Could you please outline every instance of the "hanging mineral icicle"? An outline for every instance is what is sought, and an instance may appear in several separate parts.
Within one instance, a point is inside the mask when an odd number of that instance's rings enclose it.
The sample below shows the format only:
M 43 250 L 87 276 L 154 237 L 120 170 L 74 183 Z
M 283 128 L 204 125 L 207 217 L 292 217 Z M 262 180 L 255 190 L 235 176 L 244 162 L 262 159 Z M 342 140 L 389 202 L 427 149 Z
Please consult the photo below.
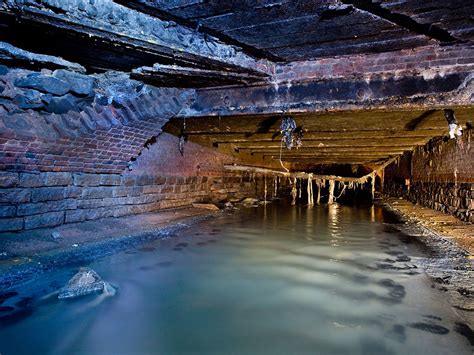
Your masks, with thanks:
M 335 181 L 333 180 L 329 180 L 329 193 L 328 204 L 332 204 L 334 201 L 334 197 Z
M 308 201 L 308 206 L 313 206 L 314 204 L 313 196 L 312 179 L 312 175 L 310 174 L 308 174 L 308 183 L 307 187 Z
M 297 180 L 295 177 L 293 180 L 293 184 L 291 192 L 292 199 L 292 203 L 290 204 L 294 205 L 296 204 L 297 192 Z
M 302 186 L 300 185 L 302 185 L 301 180 L 303 179 L 299 179 L 299 184 L 298 189 L 299 187 L 299 193 L 298 198 L 301 199 L 302 190 Z
M 317 197 L 316 204 L 320 205 L 321 189 L 321 180 L 316 180 L 317 192 Z
M 376 198 L 375 197 L 375 180 L 376 172 L 374 171 L 371 175 L 371 185 L 372 199 Z
M 273 197 L 275 198 L 277 197 L 278 187 L 278 181 L 276 175 L 274 178 L 274 186 Z
M 267 201 L 267 177 L 268 176 L 264 175 L 264 201 L 265 205 Z
M 184 155 L 184 146 L 187 141 L 188 137 L 187 133 L 186 132 L 186 122 L 184 118 L 183 120 L 183 125 L 181 129 L 180 133 L 178 137 L 179 141 L 178 142 L 178 147 L 179 151 L 182 156 Z

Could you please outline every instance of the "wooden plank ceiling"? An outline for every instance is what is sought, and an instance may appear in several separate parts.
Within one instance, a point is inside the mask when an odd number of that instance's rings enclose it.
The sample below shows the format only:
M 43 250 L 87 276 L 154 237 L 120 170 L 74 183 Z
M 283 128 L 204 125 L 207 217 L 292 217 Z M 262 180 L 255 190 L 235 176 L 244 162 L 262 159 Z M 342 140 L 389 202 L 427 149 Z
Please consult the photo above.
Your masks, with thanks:
M 304 132 L 302 147 L 289 150 L 282 146 L 280 131 L 281 115 L 259 115 L 231 117 L 186 118 L 186 134 L 190 141 L 245 159 L 250 157 L 264 164 L 274 165 L 280 160 L 280 151 L 282 161 L 288 164 L 308 163 L 315 164 L 354 164 L 371 165 L 402 154 L 428 142 L 432 137 L 447 135 L 447 124 L 442 111 L 380 111 L 297 114 L 292 116 Z M 165 127 L 165 132 L 175 135 L 180 135 L 183 125 L 183 118 L 174 118 Z M 464 126 L 472 117 L 474 109 L 456 109 L 457 120 Z
M 432 41 L 451 43 L 461 41 L 470 41 L 474 39 L 474 2 L 465 0 L 399 1 L 385 1 L 287 0 L 193 0 L 154 1 L 138 0 L 140 1 L 116 1 L 145 12 L 186 24 L 216 36 L 228 42 L 240 45 L 246 50 L 263 57 L 285 62 L 340 55 L 391 51 L 424 45 Z

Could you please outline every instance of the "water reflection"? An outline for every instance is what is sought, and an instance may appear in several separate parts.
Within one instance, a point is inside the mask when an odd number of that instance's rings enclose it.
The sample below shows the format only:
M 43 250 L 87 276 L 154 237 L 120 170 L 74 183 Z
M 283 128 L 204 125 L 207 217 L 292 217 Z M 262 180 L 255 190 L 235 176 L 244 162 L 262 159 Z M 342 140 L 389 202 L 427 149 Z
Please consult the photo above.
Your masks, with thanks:
M 91 265 L 103 278 L 119 288 L 117 295 L 91 307 L 92 297 L 69 302 L 52 300 L 36 303 L 35 311 L 30 317 L 6 324 L 0 322 L 0 352 L 7 354 L 32 354 L 31 349 L 43 354 L 350 354 L 471 354 L 470 344 L 455 331 L 456 316 L 423 274 L 417 273 L 413 261 L 422 251 L 402 242 L 393 230 L 387 232 L 381 210 L 377 208 L 354 208 L 336 205 L 307 208 L 303 206 L 284 207 L 272 205 L 243 210 L 236 214 L 219 218 L 167 240 L 152 242 L 137 249 L 135 255 L 127 252 L 99 261 Z M 59 286 L 68 278 L 57 273 L 27 289 L 18 289 L 19 294 L 4 301 L 6 306 L 28 292 L 46 289 L 54 280 Z

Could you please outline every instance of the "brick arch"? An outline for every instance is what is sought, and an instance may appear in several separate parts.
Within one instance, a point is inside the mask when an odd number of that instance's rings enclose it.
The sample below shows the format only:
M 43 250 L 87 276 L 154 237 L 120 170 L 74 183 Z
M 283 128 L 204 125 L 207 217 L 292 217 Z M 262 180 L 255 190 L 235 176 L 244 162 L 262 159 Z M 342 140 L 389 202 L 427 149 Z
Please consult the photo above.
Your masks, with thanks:
M 187 105 L 189 93 L 171 89 L 153 89 L 137 97 L 124 100 L 119 108 L 114 104 L 104 106 L 94 103 L 80 112 L 69 111 L 63 114 L 43 114 L 30 110 L 10 115 L 0 115 L 0 170 L 23 171 L 49 171 L 107 173 L 121 173 L 126 169 L 131 158 L 139 155 L 148 139 L 161 133 L 163 125 Z

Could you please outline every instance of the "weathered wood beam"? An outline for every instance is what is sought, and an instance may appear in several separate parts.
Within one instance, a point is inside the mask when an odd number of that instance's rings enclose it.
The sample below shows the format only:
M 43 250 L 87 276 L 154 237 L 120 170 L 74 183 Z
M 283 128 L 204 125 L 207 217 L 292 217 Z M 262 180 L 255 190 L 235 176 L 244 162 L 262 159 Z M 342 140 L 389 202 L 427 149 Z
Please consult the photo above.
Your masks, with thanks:
M 429 137 L 414 139 L 416 138 L 406 138 L 402 137 L 398 138 L 391 138 L 389 141 L 385 138 L 373 137 L 375 138 L 357 139 L 338 139 L 326 140 L 323 142 L 314 141 L 308 142 L 303 138 L 303 149 L 307 147 L 319 148 L 330 147 L 348 147 L 348 148 L 360 146 L 368 146 L 378 148 L 376 147 L 387 145 L 401 145 L 405 146 L 425 144 Z M 277 141 L 257 141 L 233 143 L 234 142 L 224 142 L 219 144 L 232 144 L 239 147 L 248 149 L 259 148 L 274 148 L 279 149 L 281 145 L 280 139 Z
M 293 178 L 293 177 L 307 179 L 308 177 L 315 180 L 324 180 L 346 182 L 363 183 L 367 182 L 369 178 L 373 179 L 377 170 L 383 169 L 387 166 L 395 161 L 398 157 L 394 157 L 387 159 L 378 165 L 376 167 L 372 172 L 361 177 L 344 177 L 332 175 L 318 175 L 310 173 L 302 172 L 291 172 L 252 166 L 236 165 L 224 165 L 224 169 L 228 171 L 233 171 L 246 172 L 259 174 L 270 175 L 283 176 Z
M 418 129 L 415 131 L 370 130 L 346 132 L 334 131 L 304 131 L 304 142 L 332 140 L 334 139 L 343 140 L 349 139 L 352 140 L 364 140 L 372 138 L 383 138 L 387 139 L 398 138 L 407 138 L 409 137 L 414 139 L 431 138 L 435 136 L 446 134 L 446 128 L 442 129 Z M 197 136 L 211 139 L 218 143 L 260 142 L 262 141 L 279 142 L 281 138 L 279 130 L 273 130 L 268 133 L 256 133 L 248 130 L 244 132 L 217 132 L 186 130 L 191 140 L 193 136 Z M 247 128 L 243 127 L 244 131 Z
M 206 87 L 212 87 L 234 85 L 246 85 L 257 82 L 265 82 L 268 76 L 262 73 L 256 74 L 233 72 L 226 70 L 214 70 L 197 68 L 163 65 L 155 65 L 152 67 L 142 67 L 132 71 L 131 77 L 156 86 L 160 86 L 187 88 Z
M 21 1 L 14 1 L 8 6 L 3 6 L 0 2 L 0 23 L 2 27 L 0 39 L 30 51 L 61 56 L 66 59 L 78 62 L 88 68 L 99 70 L 115 69 L 129 71 L 133 68 L 151 65 L 155 63 L 172 64 L 245 73 L 260 73 L 253 68 L 254 60 L 222 42 L 189 29 L 167 23 L 143 14 L 139 15 L 134 11 L 108 1 L 97 8 L 87 2 L 85 11 L 81 11 L 74 6 L 76 0 L 61 3 L 46 0 L 36 4 L 26 4 Z M 109 9 L 108 16 L 100 12 Z M 132 20 L 135 26 L 129 25 Z
M 228 44 L 237 46 L 250 55 L 260 58 L 265 58 L 274 61 L 281 61 L 283 58 L 278 57 L 267 51 L 252 46 L 245 42 L 241 42 L 228 35 L 212 26 L 208 26 L 204 21 L 189 19 L 179 16 L 174 15 L 166 5 L 161 3 L 151 3 L 147 1 L 139 0 L 135 1 L 121 0 L 114 0 L 114 2 L 160 19 L 174 22 L 189 28 L 197 28 L 201 34 L 202 33 L 210 35 Z
M 402 150 L 404 149 L 397 150 L 391 149 L 393 150 L 377 150 L 376 152 L 368 150 L 332 150 L 316 151 L 316 150 L 312 152 L 308 151 L 299 153 L 297 152 L 289 153 L 282 152 L 281 156 L 287 158 L 307 157 L 320 156 L 388 156 L 401 154 L 412 149 Z M 280 156 L 279 152 L 275 151 L 261 150 L 255 150 L 250 152 L 256 154 L 261 154 L 265 156 Z

